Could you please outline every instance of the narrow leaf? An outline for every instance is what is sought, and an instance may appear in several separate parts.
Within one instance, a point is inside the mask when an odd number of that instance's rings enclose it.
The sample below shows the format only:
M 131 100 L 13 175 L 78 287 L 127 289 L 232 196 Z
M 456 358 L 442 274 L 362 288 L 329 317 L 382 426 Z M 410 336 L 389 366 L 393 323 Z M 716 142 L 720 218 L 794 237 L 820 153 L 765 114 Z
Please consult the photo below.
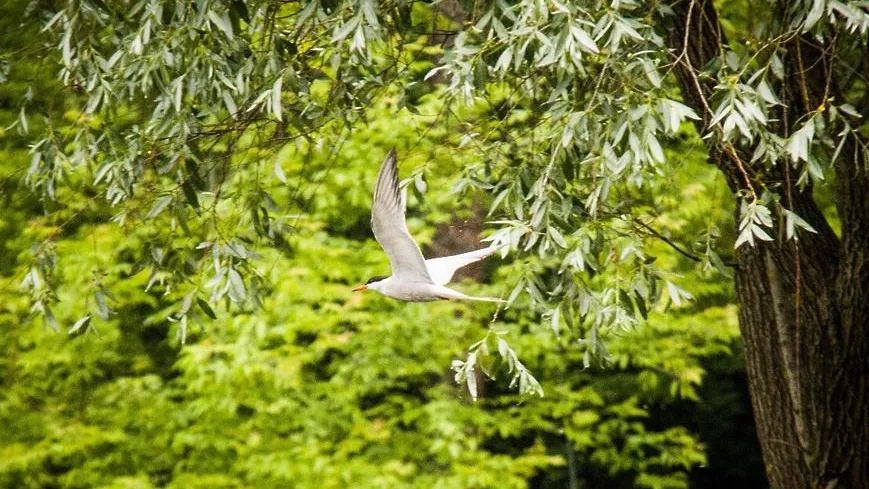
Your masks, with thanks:
M 246 297 L 246 291 L 245 286 L 241 277 L 239 273 L 234 269 L 229 269 L 229 277 L 231 288 L 233 292 L 237 302 L 243 301 Z
M 282 121 L 282 103 L 281 99 L 282 89 L 282 78 L 278 77 L 275 82 L 272 89 L 271 98 L 272 111 L 274 115 L 277 120 Z
M 172 196 L 166 196 L 158 197 L 151 208 L 145 217 L 146 220 L 150 220 L 154 218 L 164 211 L 173 200 Z
M 287 183 L 287 178 L 285 173 L 281 165 L 279 160 L 275 160 L 274 167 L 274 173 L 277 178 L 281 182 L 285 184 Z
M 233 39 L 233 30 L 232 25 L 228 16 L 226 12 L 219 14 L 210 9 L 207 14 L 212 23 L 219 29 L 231 40 Z
M 599 49 L 593 39 L 582 29 L 577 26 L 572 26 L 570 30 L 574 38 L 581 47 L 586 51 L 593 53 L 598 53 Z
M 68 334 L 72 334 L 76 332 L 90 322 L 91 318 L 91 315 L 86 315 L 75 322 L 73 326 L 68 330 Z
M 197 194 L 189 178 L 182 183 L 182 189 L 189 204 L 198 212 L 200 207 Z
M 560 329 L 560 306 L 558 306 L 552 311 L 551 320 L 551 327 L 553 332 L 556 336 L 559 335 Z
M 206 315 L 212 319 L 218 319 L 215 313 L 208 303 L 208 302 L 201 298 L 197 296 L 197 303 L 200 308 Z

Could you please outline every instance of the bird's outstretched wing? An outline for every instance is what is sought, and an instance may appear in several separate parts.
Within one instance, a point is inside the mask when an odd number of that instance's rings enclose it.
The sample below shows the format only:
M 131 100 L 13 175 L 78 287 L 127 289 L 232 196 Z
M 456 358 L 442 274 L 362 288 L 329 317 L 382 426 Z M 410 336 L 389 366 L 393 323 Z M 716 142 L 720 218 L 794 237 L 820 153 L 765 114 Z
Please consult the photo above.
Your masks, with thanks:
M 487 257 L 499 250 L 498 247 L 491 246 L 486 248 L 481 249 L 461 254 L 431 259 L 424 261 L 433 282 L 438 285 L 444 285 L 448 283 L 458 269 Z
M 428 271 L 423 255 L 407 229 L 405 218 L 405 203 L 400 191 L 399 185 L 396 154 L 393 148 L 382 163 L 376 182 L 372 209 L 371 226 L 376 239 L 388 256 L 392 270 L 392 274 L 396 280 L 410 282 L 433 283 Z

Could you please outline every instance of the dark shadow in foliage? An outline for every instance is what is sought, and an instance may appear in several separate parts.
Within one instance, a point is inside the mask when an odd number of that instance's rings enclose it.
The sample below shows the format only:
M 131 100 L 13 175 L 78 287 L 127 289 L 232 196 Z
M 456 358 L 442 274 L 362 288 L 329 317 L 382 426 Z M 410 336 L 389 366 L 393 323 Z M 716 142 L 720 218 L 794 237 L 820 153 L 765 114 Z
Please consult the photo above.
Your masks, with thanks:
M 650 407 L 650 423 L 656 430 L 681 425 L 698 434 L 707 454 L 708 462 L 705 466 L 696 466 L 689 473 L 690 487 L 700 489 L 728 489 L 734 487 L 760 489 L 768 487 L 751 409 L 746 377 L 743 367 L 742 348 L 741 343 L 732 347 L 734 353 L 730 355 L 718 355 L 702 359 L 702 366 L 706 371 L 703 382 L 697 392 L 703 402 L 679 401 Z

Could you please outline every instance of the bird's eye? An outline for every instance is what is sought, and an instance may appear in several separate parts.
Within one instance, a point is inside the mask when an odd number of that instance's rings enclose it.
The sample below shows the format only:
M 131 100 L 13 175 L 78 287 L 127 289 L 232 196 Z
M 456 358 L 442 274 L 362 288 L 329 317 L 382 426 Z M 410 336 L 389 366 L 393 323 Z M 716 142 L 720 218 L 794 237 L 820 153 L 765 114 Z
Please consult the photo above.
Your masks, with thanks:
M 369 284 L 380 281 L 386 278 L 385 276 L 377 276 L 370 278 L 366 283 L 366 285 Z

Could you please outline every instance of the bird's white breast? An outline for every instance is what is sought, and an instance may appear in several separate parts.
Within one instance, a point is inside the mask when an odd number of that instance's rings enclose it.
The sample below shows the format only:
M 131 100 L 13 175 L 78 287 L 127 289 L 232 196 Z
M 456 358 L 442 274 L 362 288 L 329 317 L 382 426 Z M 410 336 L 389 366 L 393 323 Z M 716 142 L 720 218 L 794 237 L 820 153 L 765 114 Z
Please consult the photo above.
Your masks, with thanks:
M 441 300 L 443 297 L 438 293 L 440 288 L 434 284 L 417 282 L 401 282 L 397 281 L 390 277 L 377 283 L 375 287 L 370 287 L 386 296 L 403 301 L 414 302 L 423 302 Z

